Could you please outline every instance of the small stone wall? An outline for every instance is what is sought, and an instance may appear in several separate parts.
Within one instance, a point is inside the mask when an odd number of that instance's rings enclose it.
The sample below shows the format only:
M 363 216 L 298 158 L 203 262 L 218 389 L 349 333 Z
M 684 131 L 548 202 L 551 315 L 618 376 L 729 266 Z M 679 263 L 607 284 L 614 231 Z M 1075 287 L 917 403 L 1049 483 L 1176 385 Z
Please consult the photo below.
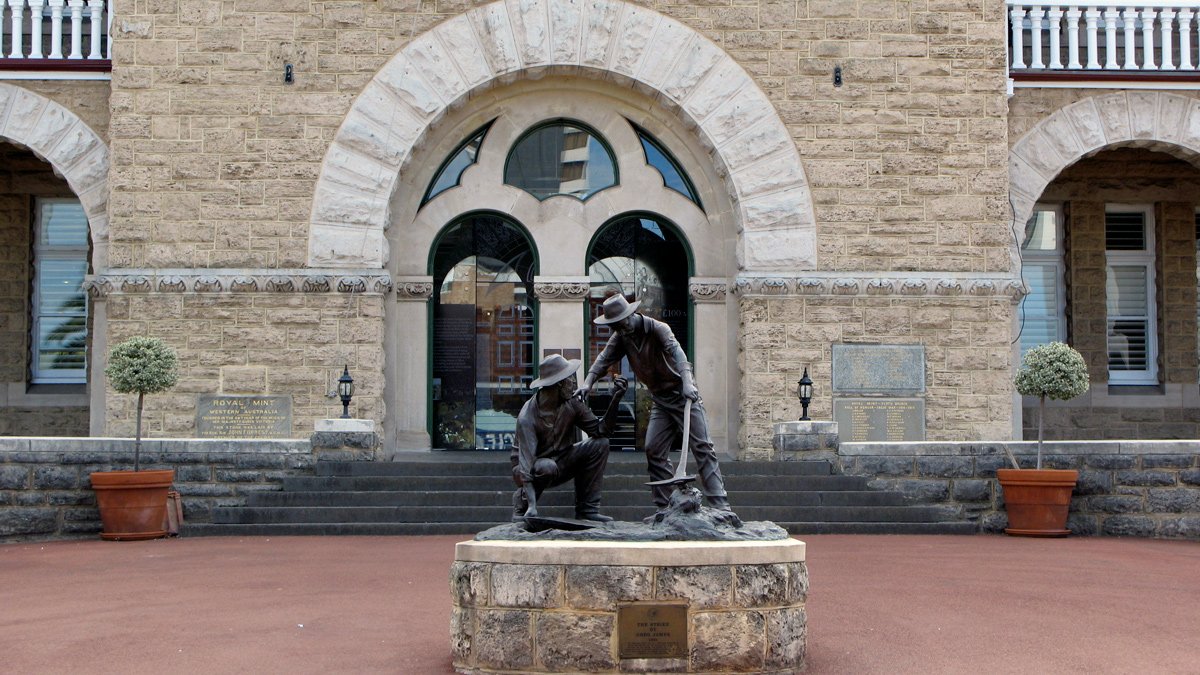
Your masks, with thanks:
M 82 537 L 99 533 L 101 526 L 90 481 L 90 472 L 133 469 L 133 439 L 89 438 L 0 438 L 0 541 Z M 174 487 L 182 496 L 185 522 L 209 522 L 212 507 L 242 505 L 249 492 L 278 489 L 285 476 L 310 473 L 314 460 L 308 440 L 245 440 L 239 441 L 182 439 L 178 440 L 142 440 L 141 469 L 175 469 Z
M 1043 468 L 1078 469 L 1079 477 L 1071 502 L 1068 529 L 1078 535 L 1134 536 L 1162 538 L 1200 539 L 1200 441 L 1116 441 L 1112 442 L 1053 442 L 1043 445 Z M 1002 532 L 1008 522 L 1003 506 L 1003 491 L 995 480 L 996 469 L 1011 467 L 1003 449 L 1007 445 L 1024 469 L 1036 466 L 1036 442 L 1001 443 L 845 443 L 838 450 L 843 473 L 874 477 L 872 488 L 901 490 L 913 503 L 946 504 L 959 507 L 961 518 L 977 522 L 982 532 Z
M 461 673 L 631 672 L 794 673 L 803 669 L 807 631 L 805 603 L 809 585 L 804 543 L 789 539 L 769 542 L 544 542 L 472 541 L 458 543 L 450 577 L 454 605 L 451 623 L 451 642 L 454 667 Z M 618 607 L 638 602 L 687 604 L 687 653 L 679 658 L 620 659 Z

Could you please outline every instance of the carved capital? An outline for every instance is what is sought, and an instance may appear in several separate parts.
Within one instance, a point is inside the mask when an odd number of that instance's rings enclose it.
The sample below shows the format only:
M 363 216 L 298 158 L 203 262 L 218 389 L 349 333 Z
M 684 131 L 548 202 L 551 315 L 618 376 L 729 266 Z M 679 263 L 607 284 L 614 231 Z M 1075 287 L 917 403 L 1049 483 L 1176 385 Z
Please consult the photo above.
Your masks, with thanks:
M 559 277 L 537 276 L 534 281 L 534 291 L 540 301 L 569 301 L 576 302 L 586 299 L 590 290 L 590 279 L 583 277 Z
M 82 287 L 92 299 L 100 299 L 105 298 L 114 290 L 114 286 L 113 282 L 110 278 L 102 276 L 91 276 L 86 278 L 82 285 Z
M 689 294 L 695 303 L 720 303 L 726 301 L 728 286 L 724 279 L 714 278 L 692 278 L 689 283 Z
M 430 299 L 433 294 L 433 286 L 432 277 L 426 276 L 415 276 L 411 277 L 395 277 L 394 284 L 397 301 L 421 301 Z

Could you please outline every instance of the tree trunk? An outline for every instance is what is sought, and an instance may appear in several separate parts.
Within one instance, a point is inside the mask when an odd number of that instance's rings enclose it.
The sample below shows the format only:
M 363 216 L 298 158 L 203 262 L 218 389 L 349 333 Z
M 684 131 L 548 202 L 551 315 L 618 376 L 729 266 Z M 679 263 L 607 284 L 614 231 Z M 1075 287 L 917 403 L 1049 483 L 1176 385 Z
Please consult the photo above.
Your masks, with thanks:
M 140 450 L 142 430 L 142 417 L 144 394 L 139 392 L 137 407 L 136 422 L 135 453 L 135 472 L 140 471 Z
M 1038 445 L 1037 448 L 1037 463 L 1036 468 L 1040 470 L 1042 467 L 1042 456 L 1043 434 L 1045 410 L 1045 402 L 1046 398 L 1044 394 L 1040 397 L 1039 412 Z

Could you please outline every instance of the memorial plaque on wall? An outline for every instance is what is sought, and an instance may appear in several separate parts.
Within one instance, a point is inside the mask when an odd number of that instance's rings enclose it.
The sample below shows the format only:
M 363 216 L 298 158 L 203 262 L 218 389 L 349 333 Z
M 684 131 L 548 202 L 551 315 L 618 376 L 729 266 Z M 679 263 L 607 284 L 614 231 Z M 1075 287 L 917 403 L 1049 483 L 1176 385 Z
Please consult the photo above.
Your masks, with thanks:
M 223 439 L 246 438 L 288 438 L 292 436 L 292 401 L 290 396 L 267 396 L 201 395 L 197 405 L 196 430 L 198 438 L 219 438 Z
M 687 622 L 687 605 L 679 603 L 659 604 L 646 604 L 619 605 L 617 621 L 619 659 L 684 658 L 688 653 Z
M 896 442 L 925 440 L 925 407 L 923 398 L 838 398 L 833 400 L 833 416 L 838 425 L 839 434 L 841 442 Z
M 838 344 L 832 344 L 832 389 L 834 394 L 875 394 L 899 396 L 919 394 L 925 392 L 925 354 L 924 345 Z

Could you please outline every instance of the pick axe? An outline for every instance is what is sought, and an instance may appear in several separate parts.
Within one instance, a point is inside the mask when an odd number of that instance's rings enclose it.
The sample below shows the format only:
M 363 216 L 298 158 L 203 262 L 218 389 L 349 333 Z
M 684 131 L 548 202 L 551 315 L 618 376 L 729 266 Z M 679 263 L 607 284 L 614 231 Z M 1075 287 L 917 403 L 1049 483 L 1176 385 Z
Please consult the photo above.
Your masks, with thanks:
M 685 399 L 684 418 L 681 452 L 681 456 L 674 475 L 670 478 L 645 483 L 649 486 L 673 486 L 677 491 L 691 482 L 697 479 L 697 475 L 688 475 L 686 470 L 687 458 L 689 453 L 690 425 L 690 415 L 692 403 L 692 399 Z

